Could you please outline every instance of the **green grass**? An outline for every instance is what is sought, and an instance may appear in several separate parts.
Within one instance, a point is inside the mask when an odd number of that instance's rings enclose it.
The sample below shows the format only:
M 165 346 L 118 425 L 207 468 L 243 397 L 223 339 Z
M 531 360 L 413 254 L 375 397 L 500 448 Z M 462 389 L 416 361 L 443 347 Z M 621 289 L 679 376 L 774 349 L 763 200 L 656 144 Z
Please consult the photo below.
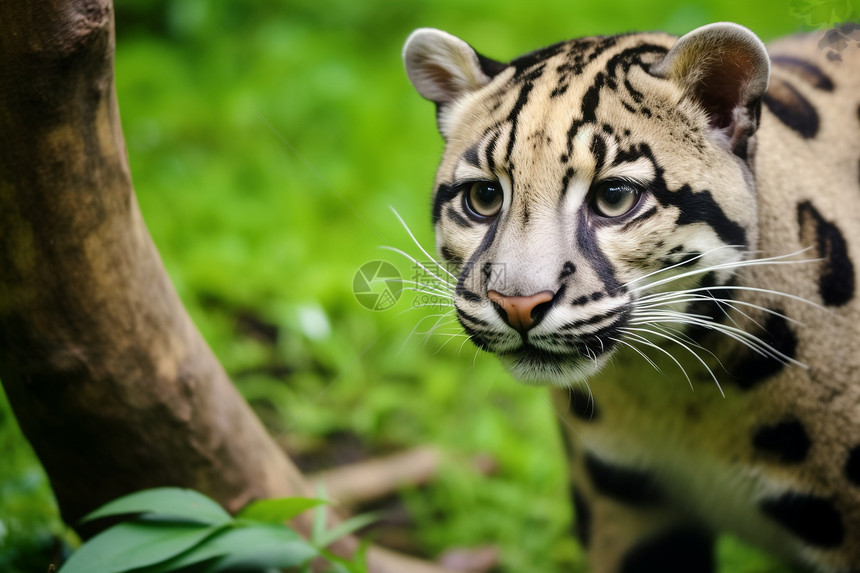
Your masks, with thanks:
M 420 256 L 388 208 L 394 205 L 426 246 L 432 245 L 429 210 L 430 187 L 443 142 L 436 132 L 432 104 L 421 100 L 408 83 L 399 60 L 402 43 L 413 27 L 436 26 L 462 36 L 484 53 L 500 60 L 572 36 L 653 28 L 682 33 L 707 22 L 730 19 L 751 27 L 767 40 L 801 27 L 783 2 L 715 1 L 687 5 L 663 0 L 643 7 L 639 0 L 580 3 L 557 0 L 491 2 L 468 0 L 403 3 L 294 0 L 277 4 L 257 0 L 205 4 L 191 0 L 149 3 L 138 0 L 118 7 L 116 77 L 121 112 L 137 193 L 146 221 L 180 295 L 213 349 L 275 435 L 290 442 L 317 441 L 338 432 L 355 433 L 374 452 L 432 443 L 452 452 L 452 461 L 431 489 L 403 493 L 416 522 L 422 551 L 431 556 L 449 547 L 496 543 L 503 549 L 504 571 L 582 571 L 582 553 L 568 535 L 571 518 L 556 423 L 543 392 L 515 384 L 490 357 L 479 355 L 459 338 L 408 336 L 420 317 L 403 299 L 393 310 L 372 313 L 358 304 L 350 291 L 354 273 L 364 262 L 396 256 L 378 250 L 378 245 L 398 246 Z M 0 571 L 45 570 L 38 556 L 49 554 L 52 536 L 63 532 L 44 476 L 3 400 L 0 410 Z M 731 573 L 772 573 L 780 569 L 742 546 L 728 540 L 719 547 Z M 491 477 L 479 477 L 466 460 L 479 451 L 496 457 L 500 470 Z M 258 335 L 256 318 L 277 328 L 277 340 Z

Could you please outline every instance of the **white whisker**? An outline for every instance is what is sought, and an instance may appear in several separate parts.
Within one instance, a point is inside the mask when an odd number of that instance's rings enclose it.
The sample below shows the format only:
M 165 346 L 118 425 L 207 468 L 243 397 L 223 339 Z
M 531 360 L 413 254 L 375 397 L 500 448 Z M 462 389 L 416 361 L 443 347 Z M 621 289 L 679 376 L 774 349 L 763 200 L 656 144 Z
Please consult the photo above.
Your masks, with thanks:
M 630 336 L 651 347 L 652 347 L 668 356 L 680 369 L 690 385 L 691 389 L 694 389 L 692 382 L 686 371 L 679 361 L 669 352 L 663 348 L 651 342 L 644 337 L 641 336 L 624 328 L 619 328 L 619 331 L 624 332 Z
M 719 270 L 732 270 L 745 267 L 763 265 L 792 265 L 818 262 L 822 259 L 783 260 L 809 250 L 809 248 L 797 252 L 788 254 L 758 259 L 743 260 L 734 262 L 726 262 L 682 273 L 663 279 L 658 280 L 630 290 L 630 292 L 636 292 L 657 287 L 688 277 L 700 275 Z
M 458 278 L 454 275 L 446 268 L 438 262 L 428 253 L 416 238 L 403 219 L 393 206 L 389 206 L 391 210 L 400 222 L 413 241 L 427 258 L 431 260 L 456 282 Z
M 621 287 L 626 288 L 635 283 L 650 277 L 688 264 L 693 261 L 700 259 L 712 253 L 725 248 L 740 248 L 743 246 L 737 245 L 722 245 L 704 253 L 701 253 L 690 259 L 686 259 L 667 267 L 662 268 L 651 272 L 627 282 Z
M 686 314 L 668 310 L 666 311 L 651 311 L 646 315 L 642 315 L 631 321 L 631 324 L 644 324 L 650 321 L 698 325 L 723 334 L 732 338 L 761 355 L 770 357 L 785 363 L 789 362 L 807 369 L 807 366 L 777 350 L 756 336 L 742 329 L 719 323 L 707 317 L 703 319 Z
M 721 395 L 725 398 L 725 395 L 717 378 L 709 366 L 694 350 L 687 345 L 668 335 L 648 329 L 642 328 L 629 327 L 630 330 L 647 333 L 667 339 L 677 344 L 686 350 L 702 364 L 716 384 Z
M 456 285 L 440 277 L 411 255 L 400 249 L 384 245 L 379 247 L 379 248 L 397 253 L 405 257 L 441 283 L 447 285 L 453 289 Z M 439 266 L 434 259 L 433 263 Z
M 621 339 L 610 337 L 610 340 L 628 347 L 638 354 L 650 365 L 658 372 L 663 373 L 652 359 L 651 359 L 636 347 L 630 343 Z
M 746 317 L 752 320 L 748 315 L 735 306 L 738 305 L 757 309 L 763 312 L 774 315 L 801 326 L 803 323 L 780 312 L 769 308 L 742 300 L 726 299 L 694 293 L 691 289 L 668 293 L 659 293 L 666 296 L 656 298 L 654 294 L 647 297 L 643 297 L 640 301 L 648 299 L 646 303 L 642 305 L 638 300 L 632 314 L 634 314 L 641 309 L 649 309 L 667 306 L 674 304 L 693 302 L 714 302 L 721 305 L 724 304 Z

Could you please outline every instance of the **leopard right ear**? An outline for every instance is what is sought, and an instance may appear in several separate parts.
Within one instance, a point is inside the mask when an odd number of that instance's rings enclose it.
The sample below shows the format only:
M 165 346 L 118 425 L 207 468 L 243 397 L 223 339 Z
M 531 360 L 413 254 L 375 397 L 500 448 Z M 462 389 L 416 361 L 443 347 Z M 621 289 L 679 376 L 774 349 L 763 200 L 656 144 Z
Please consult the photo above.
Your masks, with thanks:
M 441 30 L 430 28 L 422 28 L 414 31 L 409 37 L 404 45 L 403 56 L 408 77 L 419 94 L 441 106 L 454 101 L 488 84 L 494 75 L 507 67 L 505 64 L 483 57 L 464 41 Z
M 662 60 L 651 67 L 651 73 L 674 82 L 684 91 L 685 95 L 698 103 L 707 114 L 711 127 L 722 132 L 729 138 L 732 151 L 745 158 L 747 140 L 755 131 L 758 125 L 760 101 L 768 86 L 770 67 L 770 62 L 765 46 L 753 32 L 737 24 L 722 22 L 701 27 L 681 37 Z

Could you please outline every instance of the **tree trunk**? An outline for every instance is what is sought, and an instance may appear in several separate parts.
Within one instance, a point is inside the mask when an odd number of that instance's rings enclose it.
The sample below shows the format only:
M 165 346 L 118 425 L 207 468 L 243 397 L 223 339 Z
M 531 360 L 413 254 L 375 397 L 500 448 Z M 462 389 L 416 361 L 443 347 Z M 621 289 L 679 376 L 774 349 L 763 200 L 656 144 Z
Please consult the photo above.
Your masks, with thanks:
M 48 474 L 64 520 L 85 536 L 91 532 L 78 528 L 78 518 L 110 499 L 144 488 L 171 485 L 198 489 L 235 511 L 254 498 L 314 495 L 301 474 L 268 436 L 194 326 L 175 293 L 143 221 L 132 187 L 113 81 L 113 9 L 109 0 L 0 1 L 0 282 L 0 376 L 17 419 Z M 375 550 L 370 559 L 372 572 L 437 571 Z M 349 554 L 355 543 L 347 539 L 337 551 Z

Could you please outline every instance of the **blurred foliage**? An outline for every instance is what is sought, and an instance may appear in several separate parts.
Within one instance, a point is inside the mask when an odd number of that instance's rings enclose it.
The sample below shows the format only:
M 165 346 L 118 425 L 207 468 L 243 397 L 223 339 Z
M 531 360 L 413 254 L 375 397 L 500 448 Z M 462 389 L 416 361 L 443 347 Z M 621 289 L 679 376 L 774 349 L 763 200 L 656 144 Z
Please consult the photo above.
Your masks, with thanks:
M 298 0 L 272 1 L 123 0 L 117 7 L 116 83 L 131 166 L 141 208 L 170 275 L 190 313 L 229 372 L 278 440 L 294 452 L 344 432 L 358 437 L 371 453 L 431 442 L 453 452 L 454 459 L 432 488 L 403 493 L 416 523 L 421 552 L 432 557 L 448 547 L 496 543 L 502 548 L 505 571 L 582 571 L 582 554 L 568 535 L 571 521 L 563 458 L 545 391 L 516 385 L 491 358 L 476 354 L 452 323 L 439 328 L 445 335 L 422 335 L 437 319 L 432 310 L 414 311 L 407 295 L 390 311 L 370 312 L 358 304 L 350 291 L 354 274 L 365 261 L 398 258 L 377 246 L 395 246 L 425 260 L 388 208 L 393 205 L 427 248 L 433 245 L 429 214 L 430 187 L 443 143 L 434 129 L 433 106 L 413 92 L 399 62 L 402 43 L 413 27 L 434 26 L 461 36 L 489 56 L 502 60 L 570 36 L 658 29 L 680 34 L 711 21 L 729 20 L 748 25 L 766 40 L 801 28 L 802 23 L 783 1 L 718 0 L 697 2 L 618 0 L 601 2 L 446 0 L 411 2 Z M 62 529 L 43 473 L 16 426 L 5 399 L 0 402 L 0 571 L 39 571 L 62 550 Z M 773 572 L 779 569 L 729 539 L 719 547 L 732 572 Z M 492 454 L 500 464 L 492 477 L 480 477 L 466 460 L 478 451 Z M 396 263 L 407 278 L 415 271 L 404 258 Z

